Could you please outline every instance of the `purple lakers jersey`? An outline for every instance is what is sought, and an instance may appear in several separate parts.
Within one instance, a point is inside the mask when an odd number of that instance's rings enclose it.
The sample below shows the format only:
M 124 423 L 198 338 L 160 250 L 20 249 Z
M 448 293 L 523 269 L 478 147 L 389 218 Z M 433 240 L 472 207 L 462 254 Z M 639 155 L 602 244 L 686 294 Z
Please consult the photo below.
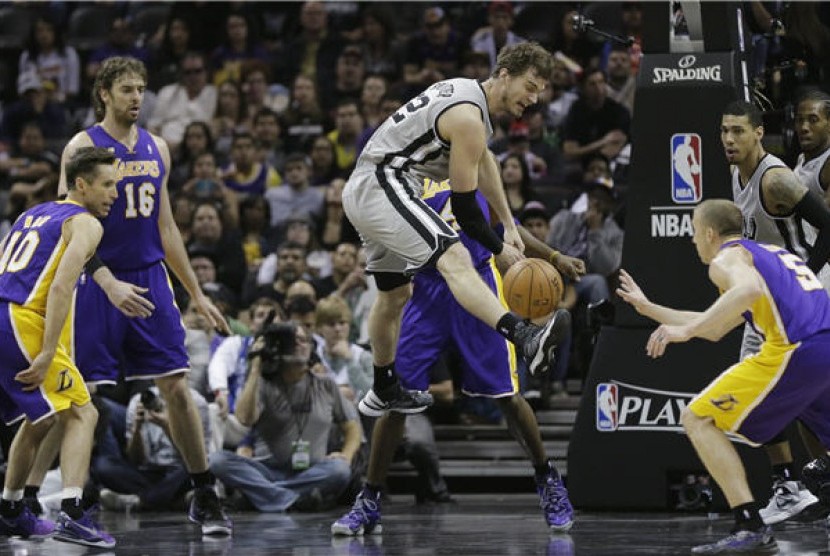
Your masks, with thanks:
M 754 265 L 766 284 L 765 294 L 755 301 L 750 311 L 752 315 L 745 315 L 764 336 L 766 341 L 780 345 L 797 343 L 815 334 L 825 331 L 830 331 L 830 298 L 821 283 L 801 258 L 779 246 L 758 243 L 750 240 L 737 240 L 725 243 L 724 247 L 738 243 L 752 254 Z
M 149 132 L 138 127 L 138 140 L 133 151 L 129 151 L 125 145 L 111 137 L 101 126 L 97 125 L 86 130 L 94 145 L 112 150 L 116 158 L 118 196 L 108 216 L 102 220 L 104 234 L 97 253 L 106 265 L 114 270 L 130 270 L 148 267 L 164 258 L 164 253 L 158 223 L 162 184 L 166 170 L 156 144 Z
M 492 253 L 482 245 L 462 232 L 452 212 L 451 201 L 451 191 L 448 180 L 439 183 L 425 178 L 422 198 L 424 202 L 442 218 L 458 233 L 463 244 L 470 253 L 474 267 L 479 268 L 488 265 Z M 490 219 L 490 211 L 488 203 L 480 191 L 476 191 L 476 197 L 479 207 L 488 223 Z M 437 272 L 437 270 L 426 268 L 423 272 Z
M 22 214 L 11 228 L 0 258 L 0 300 L 17 304 L 43 315 L 46 310 L 46 298 L 58 265 L 66 248 L 66 244 L 61 239 L 63 222 L 78 214 L 87 212 L 85 208 L 71 200 L 40 204 Z

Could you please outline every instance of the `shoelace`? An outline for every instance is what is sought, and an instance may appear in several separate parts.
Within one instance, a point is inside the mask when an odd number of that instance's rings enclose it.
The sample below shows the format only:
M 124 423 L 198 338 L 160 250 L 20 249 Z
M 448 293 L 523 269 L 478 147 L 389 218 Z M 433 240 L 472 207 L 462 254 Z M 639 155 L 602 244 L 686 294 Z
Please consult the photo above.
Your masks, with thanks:
M 549 508 L 555 511 L 563 511 L 566 507 L 566 491 L 559 481 L 552 479 L 547 479 L 544 486 L 543 509 L 547 509 Z
M 349 519 L 354 522 L 354 518 L 362 517 L 362 522 L 368 522 L 369 518 L 366 512 L 366 508 L 372 511 L 377 511 L 377 503 L 369 499 L 358 497 L 352 507 L 349 517 L 353 519 Z

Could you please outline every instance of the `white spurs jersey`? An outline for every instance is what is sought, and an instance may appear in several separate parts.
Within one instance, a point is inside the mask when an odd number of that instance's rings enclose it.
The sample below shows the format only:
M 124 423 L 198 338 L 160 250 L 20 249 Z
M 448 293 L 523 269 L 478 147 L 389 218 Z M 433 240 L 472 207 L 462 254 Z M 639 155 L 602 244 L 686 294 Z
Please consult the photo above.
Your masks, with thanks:
M 799 155 L 794 172 L 799 179 L 808 189 L 813 191 L 823 199 L 825 198 L 825 192 L 820 183 L 820 174 L 822 169 L 830 154 L 830 147 L 818 156 L 810 160 L 805 162 L 805 158 L 803 153 Z M 819 230 L 804 220 L 803 225 L 806 240 L 810 246 L 814 244 Z M 826 290 L 830 293 L 830 266 L 824 265 L 817 275 Z
M 741 211 L 744 221 L 743 237 L 763 243 L 778 245 L 797 255 L 805 261 L 809 258 L 809 250 L 801 223 L 801 219 L 793 215 L 783 217 L 771 215 L 767 211 L 761 198 L 761 181 L 768 169 L 775 168 L 788 168 L 781 160 L 767 152 L 761 160 L 747 183 L 742 186 L 740 173 L 737 167 L 732 167 L 732 188 L 734 201 Z
M 437 120 L 447 110 L 453 106 L 466 103 L 475 105 L 481 110 L 487 141 L 492 135 L 493 129 L 483 88 L 476 80 L 457 78 L 435 83 L 394 113 L 376 130 L 362 152 L 356 164 L 355 172 L 376 172 L 380 177 L 392 171 L 400 177 L 405 174 L 415 177 L 405 182 L 415 189 L 414 194 L 421 195 L 425 177 L 440 183 L 449 178 L 449 143 L 438 134 Z

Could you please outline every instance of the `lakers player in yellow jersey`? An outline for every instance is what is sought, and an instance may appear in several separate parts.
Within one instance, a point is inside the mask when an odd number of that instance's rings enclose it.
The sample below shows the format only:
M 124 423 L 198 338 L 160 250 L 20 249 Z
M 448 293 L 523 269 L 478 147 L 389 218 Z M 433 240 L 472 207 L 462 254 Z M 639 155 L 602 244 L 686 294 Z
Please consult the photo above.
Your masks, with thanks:
M 824 446 L 830 445 L 830 377 L 826 364 L 830 357 L 830 298 L 815 275 L 803 260 L 783 247 L 742 238 L 742 213 L 730 200 L 705 200 L 696 209 L 693 216 L 694 242 L 701 260 L 709 266 L 709 277 L 722 293 L 721 297 L 704 312 L 679 311 L 650 302 L 629 274 L 622 271 L 618 294 L 641 314 L 662 323 L 648 340 L 647 351 L 651 357 L 662 357 L 668 344 L 684 342 L 695 337 L 716 341 L 744 321 L 756 329 L 763 340 L 758 352 L 745 358 L 720 374 L 689 403 L 681 418 L 685 430 L 704 465 L 721 488 L 736 518 L 733 533 L 717 542 L 692 548 L 692 553 L 775 553 L 777 549 L 769 525 L 765 525 L 747 481 L 745 471 L 737 452 L 725 433 L 741 436 L 754 445 L 766 443 L 777 435 L 793 420 L 798 419 L 814 432 Z
M 24 419 L 10 450 L 0 510 L 0 533 L 10 536 L 39 537 L 54 534 L 60 540 L 93 546 L 112 547 L 116 541 L 96 524 L 82 499 L 82 489 L 88 470 L 94 430 L 98 415 L 82 377 L 68 353 L 62 331 L 69 316 L 74 289 L 85 264 L 94 253 L 102 237 L 103 229 L 97 218 L 106 216 L 117 197 L 114 157 L 107 149 L 85 148 L 78 151 L 67 164 L 70 189 L 66 200 L 39 205 L 25 212 L 15 223 L 3 243 L 0 259 L 0 362 L 0 413 L 6 422 Z M 61 442 L 61 467 L 64 490 L 58 526 L 36 517 L 22 502 L 24 484 L 40 443 L 56 419 L 65 424 Z

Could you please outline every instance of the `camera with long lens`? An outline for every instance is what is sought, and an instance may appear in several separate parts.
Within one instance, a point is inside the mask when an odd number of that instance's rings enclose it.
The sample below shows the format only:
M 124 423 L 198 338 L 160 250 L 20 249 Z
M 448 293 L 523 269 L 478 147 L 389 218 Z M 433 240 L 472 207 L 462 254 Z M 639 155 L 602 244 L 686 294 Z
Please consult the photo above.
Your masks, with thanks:
M 256 338 L 263 338 L 263 346 L 259 349 L 250 351 L 247 358 L 252 359 L 256 357 L 260 357 L 260 373 L 263 378 L 270 379 L 278 377 L 286 363 L 294 363 L 296 359 L 294 356 L 296 347 L 296 326 L 292 323 L 273 322 L 273 311 L 266 320 L 261 331 Z

